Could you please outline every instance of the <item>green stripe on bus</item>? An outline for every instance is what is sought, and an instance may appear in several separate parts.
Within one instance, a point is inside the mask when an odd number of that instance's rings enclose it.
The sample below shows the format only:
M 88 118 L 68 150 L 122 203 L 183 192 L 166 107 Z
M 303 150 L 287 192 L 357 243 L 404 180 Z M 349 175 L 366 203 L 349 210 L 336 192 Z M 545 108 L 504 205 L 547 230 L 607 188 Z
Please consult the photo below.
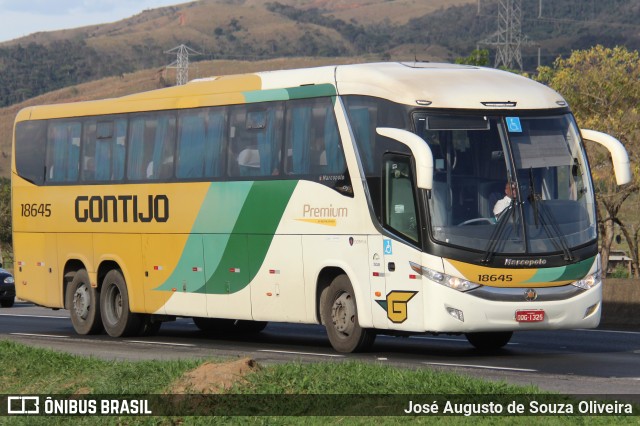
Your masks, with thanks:
M 259 181 L 255 182 L 238 182 L 212 183 L 176 267 L 167 280 L 154 290 L 170 291 L 178 286 L 183 292 L 217 294 L 228 294 L 236 292 L 247 286 L 256 274 L 263 262 L 290 198 L 298 181 Z M 199 265 L 204 265 L 204 281 L 194 274 L 193 267 Z
M 557 280 L 561 281 L 568 280 L 574 281 L 584 278 L 592 267 L 597 257 L 592 257 L 594 258 L 587 259 L 578 263 L 566 266 L 566 268 L 562 276 Z
M 221 182 L 211 183 L 201 206 L 199 212 L 183 250 L 179 261 L 166 282 L 155 289 L 168 292 L 177 287 L 186 292 L 194 292 L 202 289 L 202 280 L 198 280 L 193 271 L 194 267 L 204 265 L 203 250 L 207 253 L 205 274 L 208 270 L 213 270 L 217 268 L 234 227 L 252 187 L 253 182 Z M 203 240 L 202 234 L 215 234 L 215 238 L 210 238 Z
M 534 283 L 540 282 L 575 281 L 584 278 L 591 268 L 596 258 L 593 257 L 574 264 L 560 267 L 538 269 L 534 275 L 528 280 L 524 282 Z
M 255 91 L 243 92 L 243 94 L 247 103 L 275 101 L 280 101 L 294 99 L 315 98 L 313 97 L 336 96 L 336 91 L 334 86 L 330 84 L 320 84 L 318 85 L 309 85 L 283 89 L 274 89 Z
M 286 89 L 289 93 L 289 99 L 295 99 L 310 98 L 317 97 L 334 96 L 336 95 L 336 91 L 334 86 L 330 84 L 320 84 L 318 85 L 310 85 L 302 86 L 291 88 Z
M 262 265 L 287 205 L 298 181 L 256 181 L 253 185 L 239 216 L 228 244 L 225 250 L 219 265 L 212 276 L 208 278 L 205 287 L 198 290 L 209 294 L 230 294 L 239 291 L 247 286 L 255 276 Z
M 243 92 L 243 94 L 247 103 L 277 101 L 289 100 L 289 95 L 287 89 L 272 89 L 270 90 L 253 91 L 247 92 Z

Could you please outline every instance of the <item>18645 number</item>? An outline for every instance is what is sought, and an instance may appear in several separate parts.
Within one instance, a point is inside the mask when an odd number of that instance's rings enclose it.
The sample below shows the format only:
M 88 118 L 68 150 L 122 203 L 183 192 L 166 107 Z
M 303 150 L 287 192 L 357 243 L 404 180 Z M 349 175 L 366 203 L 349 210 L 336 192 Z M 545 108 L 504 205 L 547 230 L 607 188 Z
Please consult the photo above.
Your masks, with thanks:
M 22 217 L 51 217 L 51 204 L 23 203 L 21 206 L 21 213 Z
M 501 275 L 491 274 L 481 274 L 483 275 L 478 275 L 478 281 L 481 282 L 509 282 L 513 281 L 513 276 L 511 275 L 499 274 Z

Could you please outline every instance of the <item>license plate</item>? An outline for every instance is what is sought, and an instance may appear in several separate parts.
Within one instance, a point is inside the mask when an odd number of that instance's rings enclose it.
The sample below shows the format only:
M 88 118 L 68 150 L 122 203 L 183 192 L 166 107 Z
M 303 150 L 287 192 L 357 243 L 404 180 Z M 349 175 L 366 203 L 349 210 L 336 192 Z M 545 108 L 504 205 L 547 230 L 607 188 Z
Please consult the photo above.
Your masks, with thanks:
M 540 322 L 544 320 L 545 314 L 544 310 L 518 310 L 515 314 L 515 318 L 517 322 Z

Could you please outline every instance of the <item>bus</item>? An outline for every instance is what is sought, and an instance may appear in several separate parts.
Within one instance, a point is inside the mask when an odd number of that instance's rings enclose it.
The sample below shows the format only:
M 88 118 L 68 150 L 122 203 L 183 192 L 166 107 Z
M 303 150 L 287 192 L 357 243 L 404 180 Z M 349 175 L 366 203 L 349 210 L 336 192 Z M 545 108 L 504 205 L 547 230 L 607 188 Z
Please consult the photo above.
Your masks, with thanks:
M 377 335 L 464 334 L 472 345 L 484 351 L 504 347 L 515 331 L 597 327 L 600 319 L 602 295 L 594 189 L 582 140 L 603 144 L 611 153 L 618 185 L 631 181 L 628 156 L 622 144 L 607 134 L 578 128 L 566 101 L 556 92 L 536 82 L 508 72 L 467 65 L 392 62 L 332 66 L 205 78 L 182 85 L 106 100 L 26 107 L 16 117 L 12 161 L 12 199 L 17 297 L 45 307 L 69 310 L 73 327 L 80 335 L 106 332 L 113 337 L 156 334 L 162 323 L 187 316 L 202 330 L 224 333 L 257 333 L 270 322 L 324 324 L 333 349 L 346 353 L 368 349 Z

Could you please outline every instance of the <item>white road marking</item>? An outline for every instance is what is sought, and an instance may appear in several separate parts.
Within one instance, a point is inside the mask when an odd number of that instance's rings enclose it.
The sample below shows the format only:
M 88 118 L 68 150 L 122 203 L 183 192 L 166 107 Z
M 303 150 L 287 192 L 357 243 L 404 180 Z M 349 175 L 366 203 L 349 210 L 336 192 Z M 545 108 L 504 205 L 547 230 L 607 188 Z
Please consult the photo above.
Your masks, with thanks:
M 477 365 L 471 364 L 463 364 L 445 363 L 423 362 L 421 364 L 440 366 L 467 367 L 466 368 L 488 369 L 497 370 L 513 371 L 528 372 L 535 372 L 539 370 L 532 369 L 514 368 L 494 366 Z
M 628 331 L 607 330 L 587 329 L 575 329 L 574 331 L 596 332 L 607 333 L 616 333 L 625 334 L 640 335 L 640 332 Z
M 192 344 L 175 343 L 167 342 L 150 341 L 128 340 L 124 340 L 124 342 L 129 343 L 137 343 L 146 344 L 157 345 L 174 346 L 191 347 L 195 347 L 198 345 Z
M 411 336 L 412 339 L 436 340 L 442 341 L 457 342 L 462 342 L 467 343 L 467 340 L 464 338 L 444 338 L 440 337 L 422 336 Z
M 453 342 L 468 343 L 468 340 L 465 338 L 444 338 L 440 337 L 422 336 L 412 336 L 409 338 L 416 339 L 433 340 L 444 341 Z M 508 342 L 507 345 L 519 345 L 519 343 Z
M 70 336 L 62 335 L 55 335 L 41 334 L 21 333 L 8 333 L 11 335 L 23 336 L 32 337 L 43 337 L 62 338 L 67 338 Z
M 283 354 L 302 355 L 320 356 L 331 357 L 344 357 L 343 355 L 331 354 L 314 353 L 304 352 L 286 351 L 278 350 L 258 350 L 258 352 L 279 353 Z
M 68 320 L 70 318 L 67 316 L 54 316 L 36 315 L 16 314 L 0 314 L 0 316 L 5 316 L 22 317 L 39 318 L 43 318 L 52 319 L 50 318 L 59 319 L 64 319 Z

